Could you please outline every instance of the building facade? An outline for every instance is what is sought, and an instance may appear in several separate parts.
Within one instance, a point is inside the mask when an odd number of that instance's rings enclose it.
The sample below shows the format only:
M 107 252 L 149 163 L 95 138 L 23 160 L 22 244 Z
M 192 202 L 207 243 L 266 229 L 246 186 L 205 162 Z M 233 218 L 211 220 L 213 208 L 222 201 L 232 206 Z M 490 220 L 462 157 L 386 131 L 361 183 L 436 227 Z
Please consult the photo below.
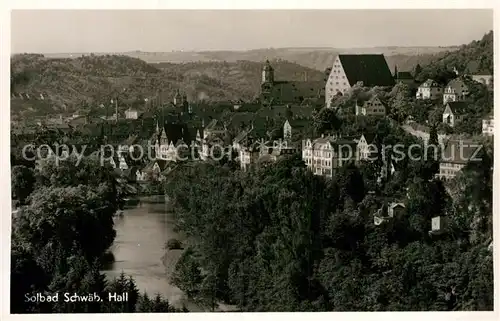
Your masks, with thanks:
M 453 101 L 447 103 L 444 111 L 442 117 L 443 123 L 449 125 L 447 126 L 453 127 L 459 122 L 463 119 L 464 113 L 467 106 L 468 105 L 464 102 Z
M 258 160 L 260 156 L 260 152 L 259 149 L 252 146 L 253 147 L 244 147 L 239 149 L 239 155 L 240 167 L 243 171 L 247 171 L 253 164 L 257 163 Z
M 494 119 L 491 115 L 491 117 L 482 120 L 482 134 L 485 136 L 493 136 L 494 134 Z
M 186 124 L 176 123 L 170 123 L 160 127 L 158 123 L 152 139 L 152 145 L 154 146 L 155 156 L 156 160 L 171 161 L 177 161 L 181 160 L 182 153 L 189 149 L 189 145 L 191 142 Z
M 442 158 L 439 165 L 439 172 L 437 175 L 439 178 L 447 180 L 452 179 L 466 166 L 468 162 L 472 161 L 476 161 L 477 153 L 481 147 L 473 142 L 461 141 L 448 141 L 443 152 Z
M 308 139 L 303 141 L 302 154 L 302 158 L 308 168 L 316 175 L 320 175 L 328 178 L 332 178 L 336 170 L 337 170 L 347 163 L 355 161 L 357 144 L 353 141 L 339 138 L 332 136 L 326 136 L 314 140 Z
M 445 105 L 449 102 L 464 101 L 467 95 L 468 95 L 469 91 L 468 87 L 463 80 L 459 79 L 452 79 L 447 85 L 444 90 L 443 95 L 443 105 Z
M 356 159 L 359 161 L 373 160 L 376 155 L 376 151 L 377 152 L 374 146 L 373 147 L 374 140 L 374 136 L 372 135 L 368 135 L 362 134 L 360 138 L 357 141 L 357 145 L 356 152 L 357 150 Z
M 134 109 L 129 109 L 125 111 L 125 118 L 128 119 L 138 119 L 138 111 Z
M 262 69 L 261 86 L 261 91 L 260 98 L 263 105 L 301 104 L 306 100 L 318 100 L 322 101 L 324 98 L 324 81 L 315 81 L 307 80 L 307 73 L 304 74 L 304 81 L 279 81 L 275 79 L 274 69 L 268 59 Z
M 443 92 L 443 91 L 440 85 L 435 81 L 431 79 L 429 79 L 423 83 L 418 87 L 416 95 L 416 99 L 420 99 L 425 100 L 430 99 L 432 100 L 440 98 Z
M 356 115 L 371 116 L 380 116 L 382 117 L 386 115 L 386 108 L 385 104 L 381 101 L 379 97 L 375 96 L 374 96 L 369 100 L 364 102 L 362 106 L 359 106 L 357 102 L 356 105 Z

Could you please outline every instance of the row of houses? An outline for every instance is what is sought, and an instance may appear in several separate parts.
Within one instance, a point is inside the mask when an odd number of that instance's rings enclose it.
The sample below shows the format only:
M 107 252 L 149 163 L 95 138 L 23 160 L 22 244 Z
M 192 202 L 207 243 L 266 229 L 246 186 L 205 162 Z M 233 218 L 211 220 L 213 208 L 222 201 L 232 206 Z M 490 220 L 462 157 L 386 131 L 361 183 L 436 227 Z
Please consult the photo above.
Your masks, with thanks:
M 416 99 L 427 100 L 433 100 L 442 99 L 445 109 L 442 115 L 442 122 L 453 128 L 458 123 L 464 119 L 468 106 L 466 100 L 469 93 L 469 87 L 466 82 L 464 77 L 459 77 L 452 80 L 443 88 L 436 81 L 429 79 L 419 86 L 416 95 Z M 473 75 L 471 80 L 481 83 L 491 89 L 493 89 L 493 79 L 492 75 Z M 493 136 L 493 116 L 483 120 L 483 135 Z M 458 77 L 458 72 L 456 72 Z
M 458 72 L 456 72 L 457 78 L 452 80 L 443 88 L 439 83 L 432 79 L 428 79 L 417 88 L 416 99 L 427 100 L 443 99 L 443 106 L 448 102 L 465 100 L 465 99 L 469 93 L 469 88 L 464 80 L 467 75 L 463 76 L 459 76 Z M 493 89 L 493 75 L 474 75 L 470 78 L 474 81 L 481 83 L 489 89 Z
M 369 87 L 378 86 L 391 86 L 397 83 L 405 83 L 413 89 L 416 83 L 410 72 L 398 72 L 396 67 L 393 75 L 391 74 L 383 55 L 338 55 L 334 60 L 333 67 L 327 70 L 328 75 L 325 86 L 325 103 L 327 107 L 331 107 L 331 101 L 337 95 L 343 95 L 356 84 Z M 433 100 L 442 99 L 445 109 L 442 115 L 442 122 L 453 128 L 463 118 L 467 107 L 466 100 L 469 90 L 464 77 L 458 77 L 449 82 L 444 88 L 431 78 L 417 87 L 416 99 L 427 100 Z M 361 104 L 356 103 L 355 110 L 356 115 L 384 117 L 387 113 L 387 104 L 380 97 L 374 96 Z M 491 89 L 493 88 L 493 75 L 471 75 L 471 80 L 481 83 Z M 493 135 L 493 121 L 492 117 L 483 121 L 483 135 Z M 455 68 L 457 76 L 459 75 Z
M 331 178 L 337 170 L 349 162 L 358 163 L 365 160 L 371 160 L 374 155 L 372 148 L 375 140 L 375 136 L 362 133 L 356 137 L 324 136 L 314 139 L 304 139 L 299 142 L 293 139 L 295 131 L 299 131 L 303 124 L 287 119 L 282 126 L 282 135 L 280 140 L 265 141 L 261 134 L 256 133 L 253 126 L 242 129 L 234 139 L 227 139 L 227 129 L 221 121 L 213 119 L 208 125 L 192 128 L 182 123 L 167 123 L 162 126 L 157 124 L 155 132 L 149 142 L 154 151 L 154 159 L 136 170 L 136 180 L 143 180 L 147 177 L 158 177 L 171 164 L 184 160 L 209 160 L 214 158 L 214 145 L 219 154 L 224 153 L 238 161 L 242 170 L 246 170 L 255 165 L 276 161 L 285 155 L 300 154 L 306 166 L 315 174 Z M 448 142 L 443 152 L 444 159 L 440 164 L 440 170 L 438 176 L 445 179 L 453 178 L 467 163 L 475 152 L 474 148 L 466 145 L 461 148 L 457 142 Z M 121 170 L 130 169 L 124 158 L 118 158 L 114 165 Z M 385 175 L 390 172 L 394 172 L 394 164 L 390 162 L 385 170 Z M 129 139 L 124 146 L 131 145 L 135 141 Z M 132 152 L 130 149 L 122 152 Z M 181 154 L 186 151 L 186 155 Z

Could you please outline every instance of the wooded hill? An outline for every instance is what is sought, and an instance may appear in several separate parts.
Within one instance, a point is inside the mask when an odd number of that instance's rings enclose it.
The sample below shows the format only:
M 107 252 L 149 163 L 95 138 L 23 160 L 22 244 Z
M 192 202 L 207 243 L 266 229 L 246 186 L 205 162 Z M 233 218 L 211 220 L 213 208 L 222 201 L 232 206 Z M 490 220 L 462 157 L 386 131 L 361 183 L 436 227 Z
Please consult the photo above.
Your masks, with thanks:
M 121 112 L 131 105 L 142 110 L 145 106 L 144 98 L 151 100 L 156 97 L 157 101 L 166 102 L 171 101 L 177 89 L 186 94 L 190 101 L 211 101 L 238 100 L 251 101 L 259 94 L 262 63 L 246 61 L 239 61 L 232 63 L 210 62 L 200 63 L 151 65 L 139 59 L 123 56 L 84 56 L 74 59 L 52 59 L 39 55 L 17 55 L 11 59 L 11 109 L 13 114 L 26 116 L 35 115 L 45 115 L 64 112 L 80 111 L 88 107 L 108 104 L 113 97 L 118 97 Z M 303 79 L 318 80 L 323 78 L 322 72 L 285 61 L 272 61 L 278 79 L 289 80 L 299 80 Z
M 437 57 L 427 64 L 421 64 L 423 68 L 417 76 L 417 80 L 424 81 L 430 78 L 442 83 L 446 82 L 450 77 L 445 76 L 452 74 L 455 67 L 459 73 L 474 74 L 493 74 L 493 31 L 489 31 L 481 40 L 475 40 L 468 44 L 462 45 L 459 50 L 447 52 L 440 57 Z

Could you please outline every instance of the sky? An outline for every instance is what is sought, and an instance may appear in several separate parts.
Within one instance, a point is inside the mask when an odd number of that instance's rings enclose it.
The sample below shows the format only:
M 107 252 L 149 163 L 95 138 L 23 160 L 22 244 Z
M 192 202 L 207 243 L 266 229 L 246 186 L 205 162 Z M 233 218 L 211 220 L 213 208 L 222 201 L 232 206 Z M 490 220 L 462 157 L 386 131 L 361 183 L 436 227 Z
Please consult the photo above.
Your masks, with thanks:
M 240 10 L 236 11 L 228 10 L 80 10 L 13 10 L 11 16 L 11 53 L 58 53 L 119 52 L 138 50 L 152 52 L 179 50 L 190 51 L 213 50 L 243 50 L 263 48 L 300 47 L 362 48 L 381 46 L 446 46 L 463 44 L 479 39 L 487 32 L 493 29 L 493 10 L 450 9 L 442 10 L 408 10 Z

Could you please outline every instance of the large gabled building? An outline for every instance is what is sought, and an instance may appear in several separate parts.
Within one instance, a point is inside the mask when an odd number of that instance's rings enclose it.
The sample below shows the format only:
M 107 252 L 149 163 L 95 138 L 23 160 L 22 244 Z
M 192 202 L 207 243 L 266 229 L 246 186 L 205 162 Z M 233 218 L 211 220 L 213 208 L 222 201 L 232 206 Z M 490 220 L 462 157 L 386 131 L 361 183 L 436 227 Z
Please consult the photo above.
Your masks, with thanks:
M 341 54 L 336 57 L 332 67 L 328 69 L 329 73 L 325 86 L 325 103 L 327 107 L 331 107 L 331 101 L 337 95 L 343 95 L 352 87 L 357 84 L 366 87 L 383 86 L 381 87 L 392 86 L 396 83 L 383 54 Z

